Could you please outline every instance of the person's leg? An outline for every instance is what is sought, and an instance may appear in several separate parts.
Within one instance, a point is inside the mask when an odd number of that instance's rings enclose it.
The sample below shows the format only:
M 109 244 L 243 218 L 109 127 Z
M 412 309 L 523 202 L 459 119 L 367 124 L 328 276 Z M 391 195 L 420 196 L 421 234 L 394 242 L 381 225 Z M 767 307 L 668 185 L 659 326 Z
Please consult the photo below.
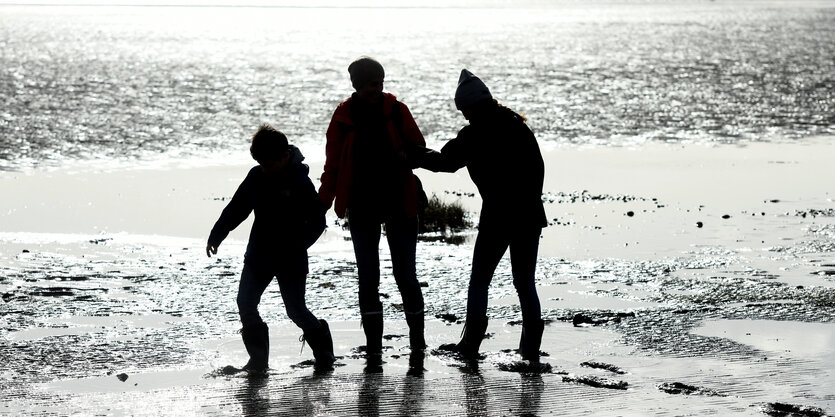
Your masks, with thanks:
M 381 226 L 380 222 L 356 216 L 349 216 L 349 227 L 356 259 L 358 281 L 359 301 L 361 313 L 369 313 L 382 311 L 382 304 L 379 298 L 380 268 L 379 255 L 379 244 L 381 232 Z
M 309 344 L 315 357 L 315 366 L 318 371 L 328 370 L 334 362 L 333 343 L 329 327 L 326 321 L 317 319 L 307 307 L 305 299 L 306 281 L 307 276 L 304 272 L 306 268 L 291 272 L 286 272 L 278 274 L 278 281 L 282 298 L 288 315 L 297 326 L 303 330 L 303 340 Z
M 241 335 L 250 359 L 242 369 L 257 372 L 263 372 L 268 368 L 269 346 L 269 331 L 268 327 L 261 318 L 258 312 L 258 307 L 262 294 L 271 281 L 273 276 L 271 272 L 260 270 L 245 264 L 241 277 L 237 297 L 237 303 L 242 323 Z
M 519 298 L 523 320 L 534 321 L 541 318 L 541 307 L 535 283 L 535 272 L 537 260 L 541 228 L 532 228 L 515 231 L 510 243 L 510 253 L 513 279 L 513 283 Z
M 270 272 L 259 270 L 245 263 L 241 276 L 236 300 L 241 321 L 244 327 L 262 324 L 263 321 L 258 311 L 258 307 L 263 293 L 271 281 L 273 276 Z
M 467 319 L 486 317 L 488 301 L 488 290 L 496 268 L 507 250 L 509 243 L 507 235 L 503 231 L 492 228 L 481 228 L 478 233 L 474 247 L 471 276 L 468 289 L 467 310 Z
M 279 285 L 280 291 L 288 316 L 291 320 L 295 324 L 304 331 L 315 329 L 321 326 L 320 322 L 311 311 L 307 308 L 305 299 L 306 281 L 306 275 L 302 274 L 284 273 L 280 273 L 277 280 Z
M 513 282 L 519 297 L 523 320 L 523 326 L 520 340 L 519 351 L 523 358 L 532 362 L 538 362 L 542 336 L 544 329 L 544 323 L 541 317 L 541 307 L 535 284 L 535 273 L 541 228 L 530 228 L 516 231 L 511 241 L 510 248 Z
M 379 296 L 380 271 L 379 262 L 379 243 L 381 231 L 381 225 L 379 221 L 349 214 L 349 226 L 357 264 L 359 302 L 363 329 L 366 336 L 366 348 L 368 353 L 377 354 L 382 352 L 383 311 Z
M 410 330 L 410 344 L 413 349 L 422 349 L 426 347 L 424 335 L 424 302 L 421 288 L 416 275 L 417 218 L 405 218 L 386 221 L 386 235 L 391 254 L 393 274 L 402 298 L 406 320 Z
M 404 218 L 402 219 L 390 220 L 386 222 L 386 236 L 389 246 L 391 255 L 393 274 L 403 301 L 404 311 L 411 312 L 424 311 L 424 302 L 421 288 L 416 275 L 417 218 Z
M 508 247 L 508 240 L 500 230 L 483 226 L 479 231 L 475 244 L 472 265 L 472 271 L 468 291 L 466 324 L 461 340 L 457 345 L 442 345 L 440 349 L 456 351 L 468 357 L 476 356 L 486 331 L 487 325 L 487 319 L 486 315 L 488 300 L 488 289 L 494 273 L 497 266 Z

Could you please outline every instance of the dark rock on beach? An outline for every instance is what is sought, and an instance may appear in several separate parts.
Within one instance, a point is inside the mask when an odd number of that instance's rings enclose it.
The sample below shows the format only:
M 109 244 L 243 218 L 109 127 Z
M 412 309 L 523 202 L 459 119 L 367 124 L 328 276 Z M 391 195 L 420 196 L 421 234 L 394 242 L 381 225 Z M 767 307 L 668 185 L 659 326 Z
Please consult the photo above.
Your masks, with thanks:
M 527 374 L 536 373 L 534 374 L 552 373 L 553 369 L 551 364 L 525 361 L 514 361 L 516 362 L 504 363 L 498 363 L 497 366 L 500 370 L 507 372 L 513 372 Z
M 613 323 L 620 323 L 623 318 L 635 317 L 634 313 L 631 312 L 627 313 L 600 313 L 595 316 L 597 317 L 592 317 L 586 314 L 582 313 L 575 314 L 572 319 L 573 327 L 598 326 Z
M 580 366 L 592 368 L 597 369 L 601 369 L 617 374 L 625 374 L 627 373 L 615 365 L 598 362 L 591 361 L 581 362 Z
M 827 415 L 822 409 L 810 406 L 801 406 L 792 404 L 780 403 L 769 403 L 764 405 L 763 410 L 766 415 L 774 417 L 826 417 Z
M 659 385 L 659 390 L 671 394 L 697 395 L 716 396 L 726 396 L 719 393 L 714 390 L 706 388 L 694 386 L 678 382 L 673 382 L 671 383 L 664 383 Z
M 459 318 L 454 314 L 450 313 L 444 313 L 442 314 L 437 314 L 435 317 L 449 323 L 454 323 L 458 322 Z
M 628 390 L 628 383 L 624 381 L 616 381 L 594 376 L 578 376 L 576 377 L 566 376 L 562 378 L 564 382 L 571 382 L 586 385 L 597 388 L 603 388 L 621 390 Z
M 121 374 L 117 374 L 116 376 L 121 382 L 125 382 L 128 378 L 129 376 L 125 373 L 119 373 Z

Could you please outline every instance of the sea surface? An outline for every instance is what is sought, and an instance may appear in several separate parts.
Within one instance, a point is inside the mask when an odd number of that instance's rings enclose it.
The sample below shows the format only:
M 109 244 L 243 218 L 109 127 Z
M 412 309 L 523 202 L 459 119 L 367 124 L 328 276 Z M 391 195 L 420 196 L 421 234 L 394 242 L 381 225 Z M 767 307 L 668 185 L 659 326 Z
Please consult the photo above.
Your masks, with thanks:
M 320 149 L 333 108 L 352 93 L 346 67 L 357 56 L 371 55 L 386 67 L 386 89 L 408 104 L 430 145 L 437 146 L 453 136 L 464 122 L 454 109 L 452 98 L 460 70 L 466 67 L 484 80 L 498 100 L 527 115 L 543 146 L 570 144 L 612 146 L 641 144 L 650 141 L 743 143 L 749 141 L 790 140 L 835 132 L 835 5 L 831 2 L 797 1 L 558 1 L 499 2 L 457 1 L 446 7 L 430 2 L 397 3 L 429 7 L 272 7 L 0 6 L 0 170 L 63 166 L 78 160 L 106 164 L 169 159 L 220 159 L 245 152 L 248 138 L 260 122 L 273 123 L 304 149 Z

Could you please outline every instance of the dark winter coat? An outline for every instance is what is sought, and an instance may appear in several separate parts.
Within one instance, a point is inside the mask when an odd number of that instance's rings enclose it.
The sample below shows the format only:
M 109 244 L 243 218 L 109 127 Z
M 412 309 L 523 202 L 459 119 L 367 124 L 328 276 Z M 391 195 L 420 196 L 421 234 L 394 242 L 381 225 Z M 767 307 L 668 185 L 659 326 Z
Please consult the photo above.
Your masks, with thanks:
M 261 268 L 298 273 L 307 273 L 307 249 L 318 239 L 325 227 L 325 214 L 321 201 L 308 175 L 309 167 L 301 162 L 304 158 L 298 148 L 290 146 L 290 162 L 285 168 L 278 172 L 268 174 L 263 172 L 260 166 L 253 167 L 241 184 L 215 224 L 209 236 L 208 244 L 216 247 L 241 223 L 254 211 L 255 215 L 244 259 L 246 264 Z
M 429 150 L 418 151 L 414 161 L 421 167 L 434 171 L 454 172 L 461 168 L 466 167 L 483 200 L 479 227 L 547 227 L 547 220 L 541 198 L 544 178 L 544 162 L 534 135 L 521 117 L 507 108 L 496 106 L 477 118 L 471 119 L 471 124 L 460 130 L 456 138 L 449 141 L 440 152 Z

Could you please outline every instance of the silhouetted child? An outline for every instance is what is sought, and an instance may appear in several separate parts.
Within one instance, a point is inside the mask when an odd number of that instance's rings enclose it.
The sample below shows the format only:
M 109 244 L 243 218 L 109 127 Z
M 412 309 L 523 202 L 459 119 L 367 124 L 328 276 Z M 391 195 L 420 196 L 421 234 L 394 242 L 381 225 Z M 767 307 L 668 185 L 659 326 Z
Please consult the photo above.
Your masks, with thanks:
M 213 227 L 209 237 L 206 252 L 209 257 L 216 252 L 221 242 L 254 211 L 255 216 L 244 259 L 244 265 L 237 296 L 237 303 L 242 324 L 242 338 L 250 358 L 243 370 L 262 373 L 268 368 L 269 342 L 268 326 L 263 322 L 257 308 L 263 293 L 273 277 L 277 277 L 280 291 L 289 317 L 304 333 L 303 339 L 312 347 L 317 369 L 329 368 L 334 362 L 332 338 L 327 323 L 316 318 L 308 309 L 305 302 L 305 284 L 308 271 L 307 249 L 318 239 L 325 227 L 325 215 L 321 201 L 308 175 L 308 166 L 302 163 L 304 158 L 298 148 L 289 145 L 285 135 L 271 126 L 263 124 L 252 137 L 250 152 L 259 165 L 251 169 Z

